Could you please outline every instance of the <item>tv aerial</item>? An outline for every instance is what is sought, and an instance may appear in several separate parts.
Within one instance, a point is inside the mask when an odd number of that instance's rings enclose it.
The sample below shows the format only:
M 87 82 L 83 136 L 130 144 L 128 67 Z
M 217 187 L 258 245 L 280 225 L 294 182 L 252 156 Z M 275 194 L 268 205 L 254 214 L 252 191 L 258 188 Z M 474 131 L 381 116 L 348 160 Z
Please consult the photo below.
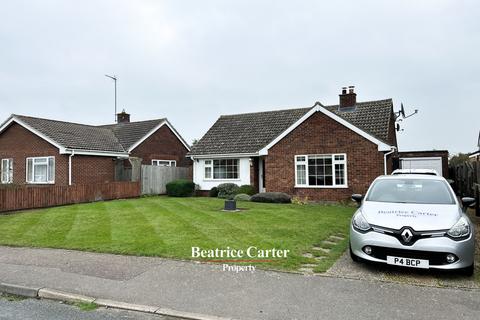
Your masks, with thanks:
M 411 114 L 406 115 L 404 105 L 403 107 L 403 103 L 401 103 L 401 107 L 400 110 L 394 113 L 395 115 L 395 121 L 397 122 L 395 126 L 397 131 L 404 131 L 404 129 L 401 129 L 400 126 L 399 122 L 403 121 L 403 120 L 413 116 L 418 113 L 418 109 L 415 109 L 414 112 L 410 113 Z

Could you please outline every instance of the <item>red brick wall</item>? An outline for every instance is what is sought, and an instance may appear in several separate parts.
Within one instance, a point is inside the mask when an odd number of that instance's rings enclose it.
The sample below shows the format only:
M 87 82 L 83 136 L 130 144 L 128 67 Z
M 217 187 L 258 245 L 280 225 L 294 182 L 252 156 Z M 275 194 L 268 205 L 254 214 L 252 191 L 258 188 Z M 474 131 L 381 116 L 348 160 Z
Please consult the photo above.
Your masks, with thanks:
M 364 138 L 330 118 L 318 111 L 269 150 L 266 160 L 266 190 L 284 192 L 296 196 L 307 197 L 311 200 L 337 201 L 347 199 L 354 193 L 365 193 L 372 181 L 378 176 L 384 174 L 383 153 L 378 151 L 378 146 Z M 302 154 L 330 154 L 333 153 L 347 153 L 347 174 L 348 188 L 295 188 L 294 156 Z
M 0 158 L 13 158 L 13 184 L 26 184 L 26 157 L 55 156 L 55 183 L 58 185 L 64 185 L 68 184 L 68 156 L 64 155 L 60 155 L 57 148 L 46 141 L 15 123 L 14 123 L 0 135 Z
M 114 158 L 93 156 L 76 155 L 72 157 L 72 184 L 106 183 L 115 181 L 115 163 Z
M 191 166 L 192 164 L 191 160 L 186 158 L 187 149 L 171 130 L 165 125 L 164 125 L 132 151 L 131 155 L 135 157 L 139 157 L 143 159 L 142 164 L 151 165 L 151 159 L 166 160 L 176 160 L 178 166 Z

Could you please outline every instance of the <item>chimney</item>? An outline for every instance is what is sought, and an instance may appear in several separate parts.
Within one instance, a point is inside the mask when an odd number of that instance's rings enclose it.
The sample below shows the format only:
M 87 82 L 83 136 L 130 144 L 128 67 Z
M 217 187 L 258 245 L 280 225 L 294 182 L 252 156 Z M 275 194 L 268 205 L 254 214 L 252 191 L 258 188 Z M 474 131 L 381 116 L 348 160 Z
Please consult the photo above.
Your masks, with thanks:
M 129 123 L 130 121 L 130 114 L 126 113 L 124 108 L 122 111 L 122 112 L 117 114 L 117 123 Z
M 342 87 L 342 92 L 339 96 L 339 109 L 346 108 L 350 108 L 355 106 L 356 104 L 356 94 L 354 91 L 354 86 L 349 86 L 348 88 L 346 87 Z

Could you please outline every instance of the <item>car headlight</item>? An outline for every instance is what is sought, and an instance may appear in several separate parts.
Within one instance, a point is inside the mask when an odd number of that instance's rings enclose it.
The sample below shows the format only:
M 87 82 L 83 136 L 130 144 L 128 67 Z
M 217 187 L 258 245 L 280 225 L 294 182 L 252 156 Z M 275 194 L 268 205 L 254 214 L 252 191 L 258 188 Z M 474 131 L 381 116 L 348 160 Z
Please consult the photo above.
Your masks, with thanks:
M 447 235 L 456 240 L 460 240 L 466 238 L 470 235 L 471 229 L 470 231 L 470 226 L 466 218 L 465 217 L 461 217 L 455 224 L 447 233 Z
M 354 228 L 358 231 L 362 232 L 366 232 L 370 230 L 372 228 L 371 227 L 362 214 L 360 210 L 358 210 L 355 214 L 352 219 L 352 224 Z

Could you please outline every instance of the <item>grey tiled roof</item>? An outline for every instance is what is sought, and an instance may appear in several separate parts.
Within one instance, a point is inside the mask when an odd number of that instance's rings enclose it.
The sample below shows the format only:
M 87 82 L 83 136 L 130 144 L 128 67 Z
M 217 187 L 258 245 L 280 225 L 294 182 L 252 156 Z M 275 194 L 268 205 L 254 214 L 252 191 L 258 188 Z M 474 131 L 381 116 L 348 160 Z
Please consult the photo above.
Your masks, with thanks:
M 256 153 L 273 140 L 310 110 L 312 108 L 299 108 L 274 111 L 221 116 L 216 122 L 192 149 L 189 154 L 194 155 L 244 153 Z M 393 103 L 391 99 L 377 101 L 361 102 L 357 103 L 356 107 L 352 108 L 347 111 L 338 111 L 338 105 L 324 107 L 368 133 L 385 142 L 388 140 L 388 128 L 393 109 Z
M 213 154 L 246 153 L 255 153 L 274 139 L 305 114 L 311 108 L 301 108 L 299 109 L 294 109 L 232 115 L 225 115 L 220 117 L 217 121 L 202 138 L 199 142 L 192 147 L 190 154 L 196 155 Z
M 339 111 L 339 105 L 326 106 L 327 109 L 348 121 L 364 131 L 381 140 L 389 144 L 388 130 L 389 128 L 389 122 L 391 118 L 393 110 L 393 103 L 392 99 L 387 99 L 383 100 L 361 102 L 357 103 L 355 107 L 350 111 Z
M 116 152 L 121 152 L 125 153 L 129 147 L 139 140 L 165 119 L 152 120 L 146 121 L 116 124 L 112 125 L 98 126 L 87 125 L 61 121 L 18 115 L 11 115 L 13 116 L 65 148 L 99 151 Z
M 155 128 L 159 124 L 167 119 L 157 119 L 155 120 L 150 120 L 138 122 L 121 123 L 110 125 L 101 126 L 101 128 L 105 128 L 111 130 L 125 150 L 127 150 L 149 132 Z

